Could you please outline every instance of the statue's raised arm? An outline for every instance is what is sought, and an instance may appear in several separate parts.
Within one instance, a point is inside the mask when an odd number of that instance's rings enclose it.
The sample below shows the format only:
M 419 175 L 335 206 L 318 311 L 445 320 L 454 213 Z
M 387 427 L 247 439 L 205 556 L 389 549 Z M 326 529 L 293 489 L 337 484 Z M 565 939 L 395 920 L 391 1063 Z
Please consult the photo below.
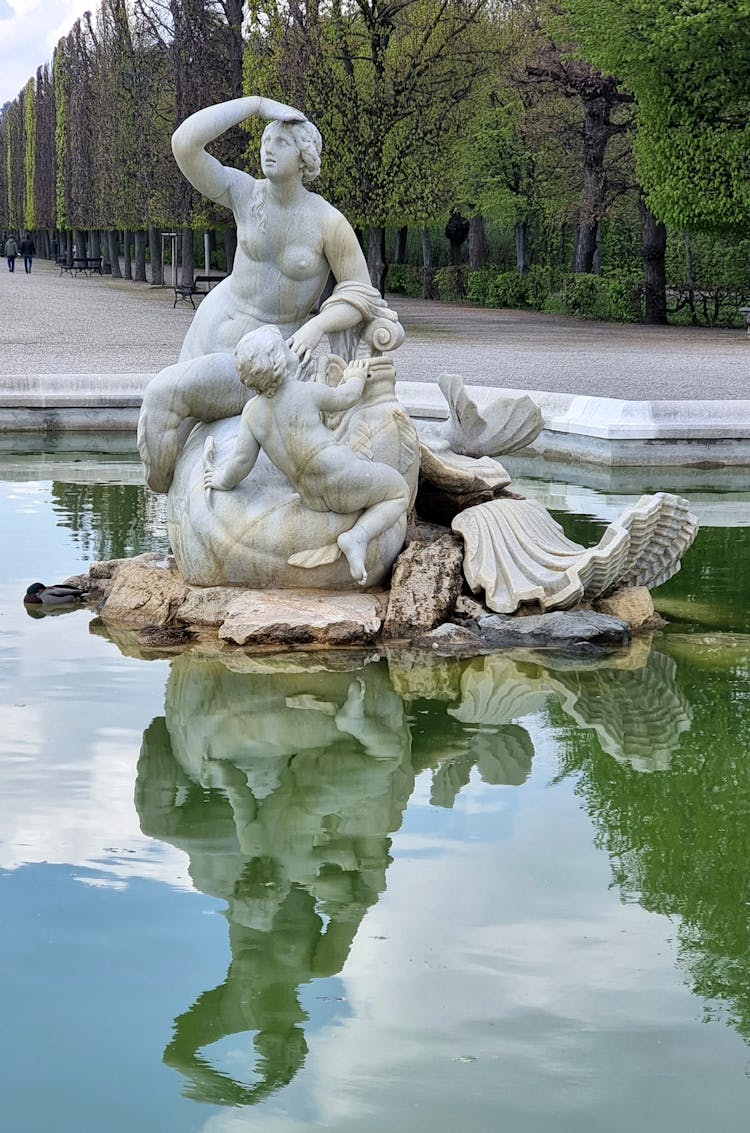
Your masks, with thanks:
M 248 118 L 256 115 L 268 121 L 299 122 L 304 120 L 304 115 L 299 111 L 274 100 L 254 95 L 207 107 L 191 115 L 175 131 L 172 138 L 172 149 L 178 167 L 186 178 L 199 192 L 220 204 L 231 206 L 227 196 L 232 174 L 238 172 L 224 166 L 204 149 L 206 145 Z

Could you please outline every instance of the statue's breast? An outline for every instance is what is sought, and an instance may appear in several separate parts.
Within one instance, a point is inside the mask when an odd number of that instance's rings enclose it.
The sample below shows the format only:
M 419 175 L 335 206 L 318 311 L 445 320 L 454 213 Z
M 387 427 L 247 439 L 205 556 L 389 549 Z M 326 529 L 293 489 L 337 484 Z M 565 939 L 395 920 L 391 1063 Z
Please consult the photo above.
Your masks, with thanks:
M 283 250 L 280 260 L 280 268 L 285 276 L 296 281 L 303 281 L 320 275 L 321 271 L 327 270 L 327 265 L 318 251 L 300 244 L 296 245 L 290 245 Z

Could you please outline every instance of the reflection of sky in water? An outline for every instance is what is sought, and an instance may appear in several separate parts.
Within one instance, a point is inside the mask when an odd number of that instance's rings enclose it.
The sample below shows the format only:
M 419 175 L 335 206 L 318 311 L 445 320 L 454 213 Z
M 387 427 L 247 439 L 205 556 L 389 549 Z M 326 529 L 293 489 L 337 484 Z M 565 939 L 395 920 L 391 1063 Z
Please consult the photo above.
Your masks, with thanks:
M 677 963 L 680 921 L 624 899 L 578 789 L 585 771 L 558 779 L 565 743 L 591 745 L 607 776 L 634 777 L 648 755 L 648 735 L 634 743 L 627 697 L 608 693 L 637 687 L 672 714 L 669 759 L 653 762 L 656 794 L 679 769 L 698 703 L 687 698 L 683 671 L 664 653 L 641 687 L 637 673 L 548 671 L 526 666 L 521 680 L 506 666 L 496 688 L 480 664 L 452 702 L 407 702 L 408 731 L 382 665 L 365 670 L 362 698 L 354 674 L 273 681 L 173 666 L 169 698 L 171 736 L 151 723 L 164 717 L 168 662 L 124 658 L 108 640 L 91 634 L 85 612 L 32 622 L 19 600 L 30 580 L 57 581 L 83 568 L 76 541 L 50 509 L 50 485 L 0 484 L 5 543 L 0 611 L 0 967 L 5 1025 L 0 1033 L 0 1089 L 7 1128 L 23 1133 L 158 1130 L 162 1133 L 287 1133 L 324 1127 L 354 1133 L 512 1129 L 517 1133 L 618 1133 L 638 1129 L 735 1130 L 748 1103 L 747 1049 L 732 1027 L 700 1025 L 703 1007 Z M 192 1026 L 201 1039 L 200 1055 L 227 1080 L 253 1087 L 264 1072 L 254 1039 L 278 1018 L 306 1044 L 286 1083 L 251 1108 L 224 1108 L 188 1058 Z M 335 735 L 331 750 L 284 758 L 284 707 L 297 733 Z M 241 743 L 262 743 L 264 720 L 277 720 L 275 769 L 252 762 Z M 277 863 L 267 883 L 246 869 L 258 845 Z M 347 867 L 316 875 L 316 858 Z M 617 760 L 623 735 L 635 762 Z M 289 1057 L 270 1042 L 266 1062 Z M 291 897 L 286 923 L 276 893 Z M 163 1059 L 181 1032 L 185 1046 Z M 368 745 L 387 757 L 367 763 Z M 184 1095 L 205 1089 L 202 1105 Z

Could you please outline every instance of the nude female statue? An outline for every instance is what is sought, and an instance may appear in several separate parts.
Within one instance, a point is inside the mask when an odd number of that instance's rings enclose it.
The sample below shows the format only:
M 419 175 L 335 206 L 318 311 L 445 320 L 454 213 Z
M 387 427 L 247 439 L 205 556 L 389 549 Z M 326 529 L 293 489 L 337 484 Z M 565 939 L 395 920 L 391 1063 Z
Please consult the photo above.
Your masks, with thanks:
M 224 370 L 223 378 L 214 377 L 208 389 L 200 366 L 191 363 L 211 353 L 230 355 L 243 335 L 265 324 L 276 324 L 301 362 L 306 362 L 324 335 L 349 331 L 381 316 L 399 324 L 370 282 L 366 261 L 351 225 L 337 209 L 304 186 L 319 173 L 321 140 L 317 129 L 299 111 L 271 99 L 252 95 L 202 109 L 183 122 L 173 134 L 172 147 L 178 166 L 190 182 L 207 197 L 232 209 L 237 225 L 238 244 L 232 273 L 203 299 L 186 336 L 178 363 L 161 371 L 146 389 L 137 438 L 149 485 L 156 491 L 167 492 L 184 435 L 183 422 L 192 419 L 211 421 L 240 413 L 250 394 L 237 379 L 229 358 L 224 367 L 212 365 L 210 371 Z M 208 143 L 253 114 L 269 120 L 261 144 L 262 179 L 221 164 L 204 149 Z M 315 316 L 309 317 L 331 273 L 337 283 L 333 293 Z

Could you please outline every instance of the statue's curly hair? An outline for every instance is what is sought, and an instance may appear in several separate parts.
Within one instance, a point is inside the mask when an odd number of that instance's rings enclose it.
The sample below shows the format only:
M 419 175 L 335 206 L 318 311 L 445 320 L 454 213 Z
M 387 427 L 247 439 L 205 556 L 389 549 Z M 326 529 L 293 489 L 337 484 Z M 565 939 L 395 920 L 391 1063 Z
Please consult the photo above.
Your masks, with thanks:
M 266 129 L 273 125 L 279 125 L 290 134 L 299 153 L 302 163 L 302 183 L 310 183 L 319 176 L 321 165 L 322 138 L 316 126 L 306 119 L 300 122 L 271 122 Z
M 265 325 L 243 336 L 235 347 L 235 360 L 240 379 L 245 386 L 271 397 L 276 392 L 287 372 L 287 359 L 284 347 L 284 340 L 279 328 L 273 325 Z

